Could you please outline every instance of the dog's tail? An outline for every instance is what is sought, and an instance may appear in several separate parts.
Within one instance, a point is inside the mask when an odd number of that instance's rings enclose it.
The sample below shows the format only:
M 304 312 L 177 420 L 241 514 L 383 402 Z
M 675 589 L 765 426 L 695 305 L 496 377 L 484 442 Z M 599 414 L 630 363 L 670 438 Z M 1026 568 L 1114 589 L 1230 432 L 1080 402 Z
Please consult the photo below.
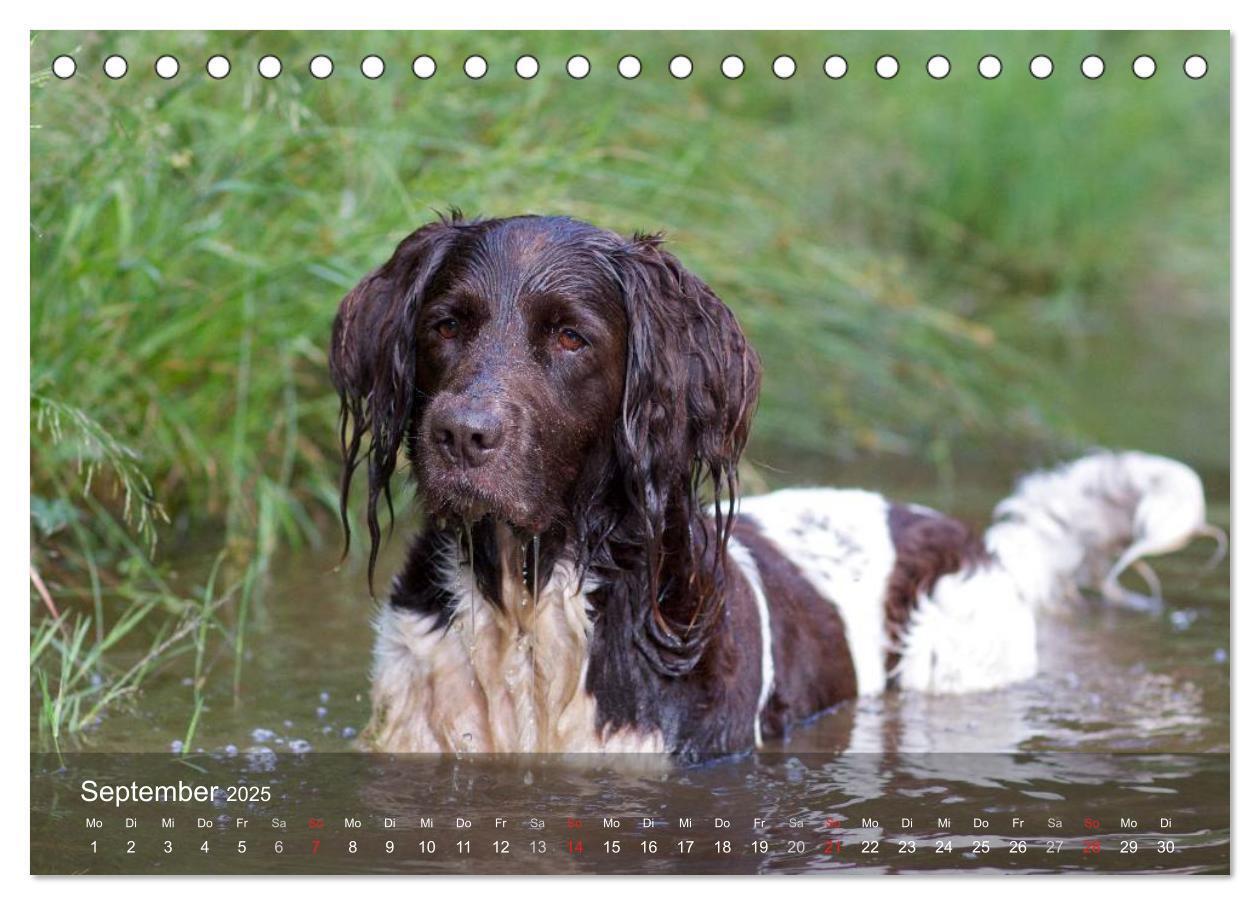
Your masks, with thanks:
M 1101 452 L 1091 454 L 1054 469 L 1030 474 L 1018 481 L 1014 493 L 995 507 L 995 521 L 985 535 L 985 546 L 1015 582 L 1022 600 L 1040 610 L 1078 599 L 1080 588 L 1098 589 L 1108 601 L 1144 607 L 1162 598 L 1158 579 L 1143 558 L 1177 551 L 1199 536 L 1212 536 L 1218 541 L 1218 554 L 1223 554 L 1224 533 L 1206 522 L 1203 484 L 1192 468 L 1174 460 L 1143 452 Z M 1118 579 L 1132 567 L 1147 581 L 1150 598 L 1124 589 Z

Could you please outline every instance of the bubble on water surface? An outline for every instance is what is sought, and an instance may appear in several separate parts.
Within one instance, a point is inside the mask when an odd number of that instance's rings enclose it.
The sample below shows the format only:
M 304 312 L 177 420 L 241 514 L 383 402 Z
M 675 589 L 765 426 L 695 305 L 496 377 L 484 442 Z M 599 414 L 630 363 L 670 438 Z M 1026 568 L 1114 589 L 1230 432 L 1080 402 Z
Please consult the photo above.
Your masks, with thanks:
M 262 772 L 270 772 L 275 770 L 278 762 L 275 752 L 270 748 L 263 746 L 255 746 L 246 750 L 245 755 L 247 759 L 248 767 L 252 770 Z
M 1184 631 L 1190 627 L 1198 617 L 1198 611 L 1186 609 L 1184 610 L 1173 610 L 1169 615 L 1170 622 L 1174 630 L 1179 631 Z

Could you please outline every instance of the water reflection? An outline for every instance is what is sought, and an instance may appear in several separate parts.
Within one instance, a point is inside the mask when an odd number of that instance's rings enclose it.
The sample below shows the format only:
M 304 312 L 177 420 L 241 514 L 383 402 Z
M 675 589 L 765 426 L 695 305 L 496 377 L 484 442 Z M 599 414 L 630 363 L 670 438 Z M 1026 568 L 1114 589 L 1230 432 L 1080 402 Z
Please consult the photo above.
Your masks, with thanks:
M 1220 872 L 1229 863 L 1228 758 L 1222 755 L 1019 754 L 1015 755 L 787 754 L 764 753 L 683 769 L 655 756 L 406 756 L 304 755 L 193 758 L 191 763 L 160 756 L 72 756 L 64 766 L 46 757 L 33 760 L 32 810 L 33 868 L 38 872 L 206 872 L 208 863 L 226 872 L 400 872 L 451 873 L 919 871 L 923 870 Z M 105 782 L 208 782 L 271 790 L 267 798 L 205 805 L 129 805 L 124 811 L 84 804 L 76 793 L 83 777 Z M 198 855 L 201 841 L 214 852 L 234 852 L 229 860 Z M 173 854 L 162 847 L 174 835 L 182 844 Z M 95 829 L 89 820 L 103 814 L 109 822 Z M 117 826 L 124 815 L 137 821 L 124 829 Z M 124 854 L 128 841 L 140 858 Z

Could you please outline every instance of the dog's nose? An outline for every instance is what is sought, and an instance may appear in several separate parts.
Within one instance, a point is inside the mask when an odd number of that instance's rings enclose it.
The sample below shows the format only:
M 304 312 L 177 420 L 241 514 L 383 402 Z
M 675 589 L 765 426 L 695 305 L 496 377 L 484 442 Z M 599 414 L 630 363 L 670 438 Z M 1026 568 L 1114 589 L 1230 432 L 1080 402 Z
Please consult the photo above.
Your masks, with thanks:
M 505 432 L 505 420 L 500 410 L 494 405 L 475 404 L 460 406 L 452 406 L 435 418 L 430 429 L 432 442 L 448 461 L 469 468 L 481 466 L 491 458 L 501 443 Z

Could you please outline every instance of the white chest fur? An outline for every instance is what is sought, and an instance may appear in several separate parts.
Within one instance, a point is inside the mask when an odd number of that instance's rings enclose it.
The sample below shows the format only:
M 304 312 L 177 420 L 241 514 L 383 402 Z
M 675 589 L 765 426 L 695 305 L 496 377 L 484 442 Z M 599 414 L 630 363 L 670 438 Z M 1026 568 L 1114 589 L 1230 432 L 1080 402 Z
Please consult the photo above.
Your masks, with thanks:
M 373 716 L 367 741 L 378 750 L 392 752 L 661 752 L 664 744 L 659 732 L 601 732 L 597 727 L 596 701 L 586 688 L 592 622 L 587 597 L 568 563 L 557 564 L 547 585 L 533 596 L 519 579 L 505 582 L 502 607 L 491 604 L 476 590 L 471 572 L 452 548 L 446 580 L 458 604 L 448 627 L 439 628 L 436 617 L 387 605 L 379 615 L 373 674 Z

